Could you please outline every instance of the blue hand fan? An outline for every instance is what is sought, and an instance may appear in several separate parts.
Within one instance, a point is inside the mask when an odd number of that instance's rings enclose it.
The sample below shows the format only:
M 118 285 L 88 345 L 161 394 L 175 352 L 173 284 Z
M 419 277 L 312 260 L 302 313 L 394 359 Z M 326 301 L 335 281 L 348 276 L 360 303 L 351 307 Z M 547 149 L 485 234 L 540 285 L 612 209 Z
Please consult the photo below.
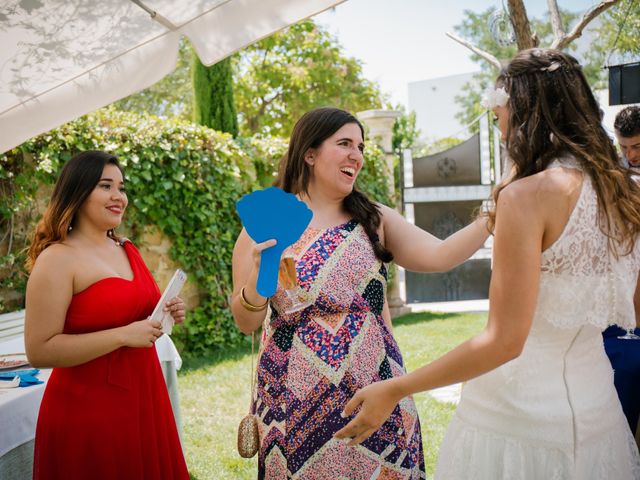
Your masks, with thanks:
M 276 187 L 271 187 L 266 189 L 255 191 L 241 198 L 236 205 L 237 211 L 244 227 L 249 235 L 257 244 L 272 239 L 278 241 L 276 245 L 262 251 L 260 267 L 257 283 L 257 292 L 264 297 L 271 297 L 277 289 L 279 263 L 283 251 L 298 240 L 312 219 L 313 213 L 304 203 L 296 198 L 293 194 L 287 193 Z

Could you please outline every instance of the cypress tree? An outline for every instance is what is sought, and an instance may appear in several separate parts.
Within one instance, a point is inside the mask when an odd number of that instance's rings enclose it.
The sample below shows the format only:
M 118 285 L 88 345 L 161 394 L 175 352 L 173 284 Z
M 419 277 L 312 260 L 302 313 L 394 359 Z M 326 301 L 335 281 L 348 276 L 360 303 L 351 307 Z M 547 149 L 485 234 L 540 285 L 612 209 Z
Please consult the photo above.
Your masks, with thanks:
M 233 84 L 231 59 L 227 58 L 209 67 L 203 65 L 194 50 L 192 56 L 192 80 L 194 95 L 194 122 L 221 131 L 230 133 L 235 137 L 238 133 L 238 125 L 233 94 Z

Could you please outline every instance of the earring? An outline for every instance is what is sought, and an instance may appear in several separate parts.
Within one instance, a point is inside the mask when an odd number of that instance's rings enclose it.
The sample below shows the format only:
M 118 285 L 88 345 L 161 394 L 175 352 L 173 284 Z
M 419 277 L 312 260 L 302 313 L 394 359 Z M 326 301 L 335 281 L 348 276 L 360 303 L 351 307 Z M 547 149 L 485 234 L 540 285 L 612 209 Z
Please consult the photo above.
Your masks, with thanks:
M 72 231 L 73 227 L 70 225 L 68 228 L 68 232 Z

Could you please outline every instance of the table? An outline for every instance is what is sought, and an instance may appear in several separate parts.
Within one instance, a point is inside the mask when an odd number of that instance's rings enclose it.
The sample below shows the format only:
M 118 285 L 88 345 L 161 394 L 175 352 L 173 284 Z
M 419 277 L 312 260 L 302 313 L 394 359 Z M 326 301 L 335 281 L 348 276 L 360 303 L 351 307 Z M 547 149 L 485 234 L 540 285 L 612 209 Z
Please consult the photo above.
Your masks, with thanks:
M 52 369 L 41 369 L 38 378 L 45 381 L 45 383 L 27 387 L 8 389 L 0 389 L 0 454 L 0 480 L 31 480 L 32 476 L 34 438 L 38 413 L 46 384 Z M 167 386 L 179 434 L 182 442 L 182 433 L 177 380 L 177 371 L 181 368 L 182 360 L 169 336 L 164 335 L 156 341 L 156 348 Z M 0 343 L 0 354 L 21 353 L 25 351 L 23 336 L 4 342 Z
M 182 444 L 182 425 L 180 411 L 177 372 L 182 366 L 182 360 L 178 352 L 169 335 L 165 334 L 158 338 L 155 344 L 156 349 L 167 387 L 170 400 L 179 436 Z
M 22 388 L 0 389 L 0 441 L 0 478 L 4 480 L 27 480 L 32 479 L 33 442 L 38 413 L 45 386 L 51 372 L 51 369 L 41 369 L 38 378 L 45 381 L 45 383 Z M 0 354 L 24 352 L 24 339 L 20 337 L 0 344 Z

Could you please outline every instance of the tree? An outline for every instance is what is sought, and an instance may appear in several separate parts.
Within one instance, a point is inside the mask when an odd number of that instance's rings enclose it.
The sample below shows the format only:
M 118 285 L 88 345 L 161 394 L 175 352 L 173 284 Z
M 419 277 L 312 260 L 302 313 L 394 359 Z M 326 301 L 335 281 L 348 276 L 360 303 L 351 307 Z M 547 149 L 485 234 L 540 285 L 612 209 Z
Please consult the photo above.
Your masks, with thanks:
M 598 28 L 599 40 L 598 46 L 605 51 L 614 47 L 615 42 L 617 51 L 624 53 L 629 53 L 637 56 L 640 55 L 640 4 L 635 0 L 625 0 L 607 12 L 603 17 L 600 27 Z
M 412 149 L 420 134 L 419 130 L 416 126 L 416 115 L 414 111 L 407 114 L 403 105 L 398 105 L 389 108 L 402 112 L 402 115 L 398 118 L 394 124 L 392 134 L 392 150 L 400 157 L 401 157 L 405 149 Z
M 565 27 L 566 23 L 558 6 L 557 0 L 548 0 L 549 12 L 549 23 L 553 33 L 553 40 L 547 45 L 549 48 L 564 49 L 580 36 L 588 24 L 601 14 L 622 0 L 604 0 L 587 10 L 567 34 Z M 508 0 L 509 19 L 513 29 L 518 51 L 540 45 L 540 37 L 536 31 L 531 32 L 531 25 L 524 5 L 523 0 Z M 448 32 L 448 36 L 469 48 L 499 70 L 510 57 L 501 60 L 491 53 Z
M 159 116 L 176 117 L 183 119 L 192 119 L 192 84 L 190 72 L 191 52 L 191 47 L 188 41 L 183 37 L 180 46 L 176 69 L 161 80 L 150 87 L 113 103 L 118 110 L 129 111 L 142 114 L 146 113 Z
M 309 20 L 292 26 L 245 49 L 232 57 L 235 102 L 241 135 L 251 135 L 258 132 L 278 136 L 288 137 L 295 122 L 303 113 L 315 107 L 331 105 L 341 107 L 353 112 L 381 107 L 384 100 L 377 84 L 363 78 L 361 61 L 345 56 L 339 43 L 322 27 Z M 119 109 L 163 115 L 174 115 L 190 119 L 192 115 L 191 64 L 191 46 L 185 41 L 181 46 L 178 66 L 175 71 L 150 88 L 119 101 L 116 105 Z
M 581 35 L 585 27 L 599 15 L 611 8 L 607 13 L 617 11 L 621 5 L 634 0 L 627 0 L 619 6 L 620 0 L 606 0 L 588 10 L 580 17 L 576 14 L 558 8 L 556 0 L 549 0 L 550 10 L 543 19 L 529 19 L 524 10 L 522 0 L 509 0 L 509 19 L 513 27 L 516 45 L 500 46 L 491 34 L 488 25 L 493 8 L 480 13 L 465 11 L 465 20 L 455 28 L 457 35 L 447 34 L 452 38 L 473 51 L 472 59 L 480 64 L 481 72 L 474 76 L 474 80 L 463 87 L 463 93 L 456 97 L 456 102 L 462 107 L 456 118 L 465 125 L 470 125 L 484 110 L 480 104 L 482 91 L 492 84 L 498 69 L 521 49 L 537 45 L 573 50 L 576 46 L 571 43 Z M 589 52 L 585 57 L 584 73 L 591 85 L 595 86 L 602 75 L 602 59 Z M 565 25 L 573 25 L 568 34 Z M 478 130 L 476 125 L 472 130 Z
M 214 129 L 219 131 L 231 133 L 234 137 L 238 135 L 238 124 L 234 100 L 231 59 L 227 58 L 211 66 L 203 65 L 194 50 L 192 54 L 192 68 L 191 66 L 193 85 L 193 118 L 194 122 Z
M 615 64 L 626 58 L 631 57 L 637 61 L 640 57 L 640 10 L 637 0 L 624 0 L 606 12 L 602 15 L 600 24 L 596 29 L 596 34 L 598 41 L 593 43 L 586 55 L 590 65 L 594 65 L 594 74 L 597 79 L 596 88 L 605 88 L 607 84 L 607 70 L 602 68 L 610 63 Z
M 488 26 L 490 17 L 495 12 L 492 7 L 480 13 L 465 10 L 465 18 L 461 24 L 455 27 L 456 33 L 467 39 L 478 49 L 482 52 L 487 52 L 495 58 L 507 59 L 514 56 L 518 48 L 516 44 L 506 45 L 501 45 L 496 42 L 491 33 Z M 475 75 L 472 82 L 466 83 L 461 94 L 455 97 L 456 103 L 462 107 L 455 117 L 464 125 L 472 125 L 473 121 L 484 112 L 481 102 L 482 93 L 495 79 L 496 71 L 494 63 L 488 62 L 482 54 L 474 52 L 471 59 L 480 64 L 481 72 Z M 530 24 L 539 40 L 546 43 L 552 41 L 553 33 L 549 21 L 533 19 Z M 563 11 L 561 14 L 564 21 L 568 23 L 576 18 L 575 14 Z M 478 130 L 477 124 L 470 127 L 473 132 Z
M 273 35 L 245 49 L 236 57 L 234 70 L 236 103 L 239 113 L 240 127 L 243 134 L 267 133 L 272 135 L 288 137 L 295 122 L 306 111 L 319 106 L 337 106 L 353 112 L 374 108 L 380 108 L 382 101 L 378 85 L 363 78 L 361 65 L 358 60 L 344 56 L 340 45 L 326 30 L 309 19 Z

